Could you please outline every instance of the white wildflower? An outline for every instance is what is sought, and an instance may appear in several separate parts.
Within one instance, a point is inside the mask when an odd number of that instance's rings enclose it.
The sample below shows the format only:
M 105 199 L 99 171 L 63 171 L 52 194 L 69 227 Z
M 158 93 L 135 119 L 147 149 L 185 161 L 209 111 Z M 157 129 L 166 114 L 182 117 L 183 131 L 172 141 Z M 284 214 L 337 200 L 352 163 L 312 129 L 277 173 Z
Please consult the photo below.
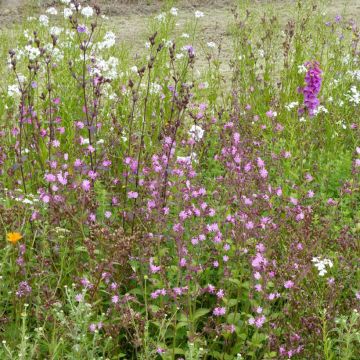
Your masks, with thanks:
M 72 16 L 73 13 L 71 9 L 69 8 L 64 8 L 63 15 L 64 13 L 64 18 L 70 18 L 68 17 Z
M 199 18 L 204 17 L 204 13 L 200 11 L 195 11 L 194 16 L 196 17 L 194 18 Z
M 170 12 L 171 15 L 176 16 L 178 15 L 178 9 L 174 7 L 172 7 L 169 12 Z
M 39 20 L 40 24 L 44 26 L 48 26 L 49 22 L 49 18 L 45 15 L 40 15 Z
M 298 74 L 302 74 L 307 72 L 307 69 L 305 65 L 301 64 L 302 65 L 298 65 Z
M 322 259 L 318 257 L 314 257 L 312 260 L 312 261 L 317 269 L 319 273 L 319 276 L 324 276 L 327 272 L 326 266 L 327 267 L 332 268 L 333 266 L 333 262 L 329 259 Z
M 116 34 L 111 31 L 106 32 L 106 33 L 102 42 L 98 43 L 98 48 L 101 49 L 106 48 L 110 48 L 114 46 L 116 41 Z
M 13 97 L 19 95 L 20 95 L 20 90 L 18 85 L 16 84 L 12 85 L 10 85 L 8 86 L 8 90 L 7 92 L 8 96 Z
M 295 108 L 299 106 L 299 103 L 297 102 L 292 102 L 290 103 L 286 105 L 285 104 L 285 108 L 289 111 L 290 111 Z
M 327 113 L 329 112 L 324 106 L 320 105 L 317 107 L 318 108 L 314 110 L 314 115 L 318 115 L 320 113 Z
M 166 18 L 166 13 L 162 12 L 164 13 L 161 13 L 155 17 L 156 20 L 160 22 L 164 22 Z
M 216 48 L 216 43 L 214 42 L 208 42 L 207 45 L 209 48 Z
M 360 104 L 360 92 L 358 91 L 356 86 L 355 85 L 351 87 L 349 93 L 351 93 L 347 95 L 347 97 L 351 103 L 355 104 L 356 105 Z
M 189 133 L 193 140 L 198 141 L 202 139 L 204 134 L 204 131 L 200 126 L 196 125 L 192 125 L 189 131 Z
M 51 15 L 57 15 L 58 13 L 56 8 L 55 7 L 51 7 L 47 9 L 46 12 L 47 13 Z
M 50 34 L 54 36 L 59 36 L 63 30 L 63 28 L 55 26 L 54 26 L 50 28 Z
M 32 45 L 29 45 L 25 46 L 25 52 L 31 61 L 35 60 L 39 55 L 40 57 L 40 50 L 38 48 L 34 47 L 30 46 Z
M 353 78 L 351 79 L 355 80 L 360 81 L 360 69 L 357 69 L 352 71 L 350 70 L 349 69 L 347 73 Z
M 88 18 L 93 16 L 94 12 L 93 8 L 89 6 L 86 7 L 85 7 L 81 10 L 81 14 L 86 17 Z

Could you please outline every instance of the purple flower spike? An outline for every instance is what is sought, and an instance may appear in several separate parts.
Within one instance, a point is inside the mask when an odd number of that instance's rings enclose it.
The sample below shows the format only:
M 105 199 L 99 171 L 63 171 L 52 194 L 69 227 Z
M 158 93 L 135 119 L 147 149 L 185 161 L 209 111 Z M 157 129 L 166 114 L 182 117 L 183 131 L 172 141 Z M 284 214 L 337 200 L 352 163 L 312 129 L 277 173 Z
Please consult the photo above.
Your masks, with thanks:
M 317 97 L 321 89 L 322 79 L 321 75 L 322 71 L 319 66 L 319 63 L 315 61 L 305 63 L 307 70 L 305 77 L 306 86 L 297 90 L 304 95 L 304 107 L 299 111 L 303 112 L 306 108 L 311 117 L 315 115 L 315 112 L 318 107 L 320 103 L 319 99 Z

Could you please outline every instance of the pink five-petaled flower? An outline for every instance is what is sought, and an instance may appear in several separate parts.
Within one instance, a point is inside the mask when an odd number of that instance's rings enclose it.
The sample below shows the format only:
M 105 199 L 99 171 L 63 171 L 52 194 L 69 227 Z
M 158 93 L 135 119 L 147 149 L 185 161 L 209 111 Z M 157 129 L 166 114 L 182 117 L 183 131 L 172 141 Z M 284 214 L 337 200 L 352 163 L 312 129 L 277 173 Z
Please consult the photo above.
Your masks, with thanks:
M 225 315 L 226 311 L 227 310 L 223 307 L 216 307 L 215 309 L 214 307 L 213 314 L 215 316 L 221 316 Z
M 284 286 L 286 289 L 290 289 L 294 286 L 294 282 L 292 280 L 288 280 L 284 282 Z
M 134 199 L 138 198 L 138 193 L 134 191 L 129 191 L 128 194 L 128 198 L 130 199 Z
M 82 189 L 86 192 L 90 191 L 91 186 L 91 182 L 89 180 L 85 179 L 86 180 L 83 180 L 81 185 Z

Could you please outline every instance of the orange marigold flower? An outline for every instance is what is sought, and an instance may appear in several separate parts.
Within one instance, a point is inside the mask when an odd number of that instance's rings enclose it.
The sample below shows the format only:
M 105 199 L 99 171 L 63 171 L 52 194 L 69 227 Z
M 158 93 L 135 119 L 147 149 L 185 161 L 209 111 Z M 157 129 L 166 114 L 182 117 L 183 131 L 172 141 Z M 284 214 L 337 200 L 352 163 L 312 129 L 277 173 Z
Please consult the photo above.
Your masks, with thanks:
M 21 238 L 22 240 L 22 235 L 20 233 L 16 232 L 11 232 L 7 234 L 7 240 L 13 244 L 16 244 Z

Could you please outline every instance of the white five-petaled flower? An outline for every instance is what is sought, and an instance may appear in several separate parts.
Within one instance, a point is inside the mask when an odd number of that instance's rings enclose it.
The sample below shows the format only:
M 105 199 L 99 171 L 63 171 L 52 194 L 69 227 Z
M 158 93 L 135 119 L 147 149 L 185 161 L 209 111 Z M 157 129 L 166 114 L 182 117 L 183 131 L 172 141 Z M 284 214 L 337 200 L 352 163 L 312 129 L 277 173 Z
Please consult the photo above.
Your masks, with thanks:
M 333 262 L 329 259 L 322 259 L 318 257 L 314 257 L 312 260 L 312 261 L 317 269 L 319 273 L 319 276 L 324 276 L 327 272 L 326 266 L 327 267 L 332 268 L 333 266 Z

